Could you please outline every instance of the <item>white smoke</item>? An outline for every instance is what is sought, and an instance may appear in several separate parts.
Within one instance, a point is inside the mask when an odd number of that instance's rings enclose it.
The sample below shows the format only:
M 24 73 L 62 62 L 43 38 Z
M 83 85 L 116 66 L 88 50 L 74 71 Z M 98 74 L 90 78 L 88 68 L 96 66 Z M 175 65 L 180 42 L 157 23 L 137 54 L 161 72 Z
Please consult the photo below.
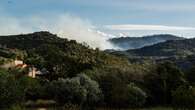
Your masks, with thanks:
M 52 15 L 40 16 L 36 15 L 22 18 L 19 18 L 10 16 L 2 15 L 1 13 L 0 18 L 0 35 L 9 35 L 14 34 L 29 33 L 37 31 L 48 31 L 52 33 L 56 34 L 61 37 L 71 39 L 77 40 L 78 42 L 83 43 L 83 42 L 87 43 L 90 47 L 95 48 L 99 48 L 103 50 L 106 49 L 111 49 L 116 48 L 107 41 L 108 38 L 100 34 L 99 34 L 95 31 L 88 31 L 96 28 L 87 20 L 82 20 L 81 18 L 67 14 L 59 15 Z

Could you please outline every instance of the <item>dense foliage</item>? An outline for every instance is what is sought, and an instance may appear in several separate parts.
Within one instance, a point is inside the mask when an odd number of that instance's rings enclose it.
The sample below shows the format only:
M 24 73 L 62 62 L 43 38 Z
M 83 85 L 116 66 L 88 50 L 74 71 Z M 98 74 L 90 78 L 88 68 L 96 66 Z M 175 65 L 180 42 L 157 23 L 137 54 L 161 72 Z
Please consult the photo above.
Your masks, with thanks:
M 82 105 L 80 104 L 85 104 L 89 105 L 99 101 L 100 100 L 102 96 L 101 91 L 97 83 L 89 78 L 88 76 L 84 75 L 77 75 L 79 76 L 69 79 L 70 78 L 64 79 L 60 79 L 56 81 L 53 81 L 49 84 L 47 92 L 49 93 L 50 97 L 57 101 L 57 102 L 61 104 L 70 103 L 77 104 Z
M 144 60 L 140 63 L 134 63 L 123 57 L 118 57 L 99 50 L 100 49 L 92 49 L 88 47 L 71 40 L 63 39 L 47 32 L 32 33 L 34 34 L 11 36 L 0 36 L 0 44 L 2 45 L 0 51 L 0 63 L 3 64 L 18 59 L 23 60 L 27 65 L 36 67 L 39 70 L 43 70 L 48 73 L 43 76 L 33 78 L 27 77 L 25 69 L 19 68 L 0 69 L 0 108 L 9 107 L 15 105 L 21 105 L 25 106 L 30 101 L 49 100 L 53 101 L 56 105 L 62 106 L 66 104 L 74 105 L 85 108 L 92 108 L 97 106 L 104 107 L 126 108 L 130 107 L 132 108 L 154 106 L 172 106 L 178 108 L 194 108 L 194 85 L 195 81 L 194 74 L 195 69 L 192 68 L 185 71 L 173 62 L 162 61 L 156 62 L 146 61 Z M 193 60 L 193 55 L 187 58 Z M 179 45 L 178 43 L 173 45 Z
M 1 99 L 0 104 L 0 108 L 4 107 L 8 107 L 13 104 L 16 104 L 23 101 L 24 93 L 23 95 L 22 89 L 19 85 L 19 82 L 13 77 L 6 74 L 8 73 L 1 71 L 0 74 L 0 101 Z
M 195 51 L 194 50 L 195 45 L 194 43 L 195 39 L 193 37 L 193 39 L 177 40 L 173 40 L 160 43 L 150 46 L 147 46 L 139 49 L 131 50 L 126 51 L 130 54 L 134 54 L 140 56 L 164 56 L 168 57 L 178 55 L 176 56 L 192 55 L 193 55 Z
M 191 86 L 187 85 L 184 85 L 179 87 L 174 91 L 172 93 L 173 98 L 172 102 L 174 107 L 177 108 L 187 109 L 191 109 L 195 107 L 195 88 Z

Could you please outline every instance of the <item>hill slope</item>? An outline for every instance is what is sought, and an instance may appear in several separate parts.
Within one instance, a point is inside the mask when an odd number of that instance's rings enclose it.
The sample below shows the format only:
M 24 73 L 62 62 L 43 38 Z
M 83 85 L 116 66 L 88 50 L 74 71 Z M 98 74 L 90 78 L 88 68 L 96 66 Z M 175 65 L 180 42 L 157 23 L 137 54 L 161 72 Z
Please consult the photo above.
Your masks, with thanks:
M 161 43 L 156 44 L 151 46 L 147 46 L 139 49 L 127 50 L 127 51 L 129 54 L 133 54 L 137 56 L 168 56 L 166 57 L 175 56 L 184 56 L 191 55 L 195 54 L 195 39 L 187 39 L 183 40 L 176 40 L 168 41 Z
M 110 39 L 109 41 L 113 44 L 117 46 L 123 50 L 132 49 L 142 48 L 142 47 L 151 45 L 156 44 L 162 42 L 164 42 L 168 40 L 181 40 L 185 38 L 178 37 L 173 35 L 166 34 L 162 35 L 164 34 L 160 35 L 156 35 L 141 37 L 123 37 Z
M 2 36 L 0 36 L 0 45 L 4 47 L 8 52 L 6 50 L 6 54 L 12 51 L 12 50 L 17 52 L 21 50 L 22 54 L 16 54 L 12 57 L 9 57 L 6 55 L 2 56 L 5 57 L 11 58 L 9 59 L 19 58 L 25 61 L 25 63 L 32 65 L 40 69 L 45 68 L 52 74 L 50 78 L 54 79 L 60 77 L 74 76 L 74 75 L 90 69 L 103 67 L 106 66 L 123 66 L 128 65 L 128 61 L 124 59 L 120 58 L 110 55 L 98 50 L 98 49 L 95 50 L 76 42 L 75 40 L 70 40 L 61 38 L 48 32 L 34 32 L 36 33 L 22 35 Z
M 131 63 L 140 63 L 149 62 L 156 63 L 168 61 L 171 61 L 177 64 L 181 69 L 186 70 L 190 68 L 194 65 L 195 65 L 195 38 L 191 39 L 177 40 L 171 40 L 164 42 L 163 42 L 149 46 L 146 46 L 142 48 L 136 49 L 130 49 L 126 51 L 110 51 L 112 52 L 106 51 L 114 55 L 118 56 L 122 56 L 128 58 Z

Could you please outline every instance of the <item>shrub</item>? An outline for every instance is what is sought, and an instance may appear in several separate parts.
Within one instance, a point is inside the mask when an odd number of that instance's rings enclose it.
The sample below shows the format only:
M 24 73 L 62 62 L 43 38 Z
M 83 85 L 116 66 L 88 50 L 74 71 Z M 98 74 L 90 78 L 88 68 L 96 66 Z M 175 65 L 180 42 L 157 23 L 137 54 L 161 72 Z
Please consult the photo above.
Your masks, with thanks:
M 82 74 L 78 75 L 77 78 L 79 78 L 81 86 L 85 88 L 87 92 L 87 104 L 91 105 L 92 104 L 96 103 L 96 102 L 100 101 L 103 96 L 101 91 L 99 87 L 99 84 L 95 81 L 90 78 L 86 75 Z
M 25 108 L 19 105 L 16 105 L 12 106 L 8 109 L 5 110 L 25 110 Z
M 185 74 L 187 79 L 191 85 L 195 85 L 195 73 L 194 75 L 195 71 L 195 66 L 191 67 L 186 73 L 187 74 Z
M 75 105 L 70 103 L 68 103 L 64 105 L 63 108 L 65 110 L 81 110 L 80 106 L 79 105 Z
M 140 107 L 144 105 L 146 101 L 147 96 L 145 92 L 140 88 L 138 87 L 133 83 L 132 83 L 128 85 L 127 88 L 128 92 L 128 96 L 127 97 L 129 98 L 128 103 L 130 107 Z
M 54 101 L 55 99 L 58 103 L 63 104 L 71 102 L 72 103 L 77 103 L 79 104 L 86 100 L 86 90 L 82 87 L 81 87 L 79 83 L 81 83 L 76 79 L 59 79 L 59 80 L 51 82 L 51 84 L 49 86 L 49 91 L 52 98 L 53 95 Z
M 100 92 L 99 86 L 95 81 L 91 80 L 88 76 L 84 75 L 77 75 L 79 76 L 70 79 L 70 78 L 65 79 L 61 79 L 54 81 L 52 81 L 50 85 L 48 90 L 50 94 L 51 98 L 53 95 L 53 97 L 58 103 L 62 104 L 71 103 L 75 104 L 79 104 L 81 105 L 85 103 L 90 104 L 91 104 L 98 101 L 101 95 L 101 90 Z
M 144 86 L 148 89 L 148 93 L 150 94 L 148 99 L 148 103 L 150 104 L 157 105 L 161 104 L 166 106 L 170 104 L 172 99 L 171 98 L 171 92 L 175 90 L 181 85 L 185 84 L 186 82 L 184 75 L 184 74 L 174 63 L 170 62 L 162 62 L 164 63 L 160 63 L 153 67 L 153 69 L 151 69 L 150 73 L 144 76 Z
M 18 81 L 15 79 L 16 78 L 7 74 L 1 73 L 0 76 L 0 108 L 8 107 L 16 104 L 20 104 L 24 99 L 24 92 Z
M 195 107 L 195 88 L 191 86 L 183 85 L 185 86 L 181 86 L 179 87 L 174 91 L 172 93 L 173 100 L 172 101 L 173 105 L 175 108 L 190 109 L 194 109 Z
M 45 93 L 46 94 L 44 90 L 45 88 L 40 84 L 39 79 L 36 79 L 25 76 L 24 76 L 19 79 L 18 80 L 20 84 L 20 86 L 24 89 L 25 93 L 25 99 L 28 100 L 33 100 L 42 99 L 46 97 Z

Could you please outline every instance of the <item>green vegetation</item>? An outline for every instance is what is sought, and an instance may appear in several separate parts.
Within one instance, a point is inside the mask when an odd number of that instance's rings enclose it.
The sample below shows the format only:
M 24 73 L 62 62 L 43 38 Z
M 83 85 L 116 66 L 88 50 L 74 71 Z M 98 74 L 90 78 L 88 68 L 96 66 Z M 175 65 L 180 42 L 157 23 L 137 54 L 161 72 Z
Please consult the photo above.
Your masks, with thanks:
M 8 107 L 14 104 L 18 104 L 18 103 L 23 101 L 24 93 L 23 95 L 22 89 L 19 85 L 19 83 L 20 82 L 16 81 L 17 80 L 13 77 L 6 74 L 8 73 L 4 72 L 0 72 L 0 101 L 1 99 L 0 104 L 0 108 L 7 107 Z
M 175 108 L 190 109 L 194 108 L 195 106 L 195 88 L 191 86 L 185 85 L 179 87 L 174 91 L 172 92 L 173 100 L 173 105 Z
M 186 39 L 184 40 L 173 40 L 160 43 L 154 45 L 148 46 L 138 49 L 132 50 L 130 50 L 126 51 L 130 54 L 133 54 L 139 56 L 167 56 L 165 57 L 182 56 L 193 55 L 195 51 L 194 49 L 195 45 L 194 43 L 195 39 Z
M 81 104 L 86 104 L 90 105 L 95 103 L 101 100 L 102 94 L 100 89 L 98 83 L 92 80 L 87 76 L 82 74 L 81 74 L 76 77 L 69 79 L 70 78 L 64 79 L 60 79 L 56 81 L 52 81 L 47 88 L 47 92 L 50 96 L 51 98 L 55 100 L 59 103 L 62 104 L 69 103 L 83 105 Z
M 14 110 L 35 106 L 50 106 L 54 107 L 58 106 L 66 108 L 81 109 L 87 109 L 91 110 L 97 108 L 122 108 L 127 109 L 131 108 L 134 109 L 147 107 L 150 108 L 158 106 L 161 106 L 165 108 L 157 108 L 160 110 L 166 108 L 177 108 L 194 109 L 195 96 L 194 85 L 195 79 L 193 74 L 195 70 L 194 68 L 188 69 L 188 71 L 184 71 L 172 61 L 152 62 L 143 60 L 143 63 L 134 63 L 123 57 L 119 57 L 103 52 L 98 49 L 92 49 L 88 47 L 71 40 L 63 39 L 47 32 L 32 33 L 34 34 L 11 36 L 0 36 L 0 44 L 4 45 L 1 50 L 7 53 L 11 53 L 14 55 L 6 54 L 0 54 L 1 58 L 5 60 L 0 60 L 2 65 L 15 59 L 21 59 L 29 66 L 33 66 L 40 70 L 44 70 L 47 74 L 35 78 L 31 78 L 26 75 L 27 73 L 25 69 L 18 68 L 0 69 L 0 108 L 10 108 Z M 189 59 L 193 59 L 192 55 Z
M 168 40 L 182 40 L 185 38 L 174 36 L 175 35 L 164 34 L 160 34 L 158 35 L 145 36 L 141 37 L 122 37 L 109 39 L 110 42 L 120 48 L 124 50 L 132 49 L 136 49 L 141 48 L 147 46 L 148 46 L 162 42 L 164 42 Z

